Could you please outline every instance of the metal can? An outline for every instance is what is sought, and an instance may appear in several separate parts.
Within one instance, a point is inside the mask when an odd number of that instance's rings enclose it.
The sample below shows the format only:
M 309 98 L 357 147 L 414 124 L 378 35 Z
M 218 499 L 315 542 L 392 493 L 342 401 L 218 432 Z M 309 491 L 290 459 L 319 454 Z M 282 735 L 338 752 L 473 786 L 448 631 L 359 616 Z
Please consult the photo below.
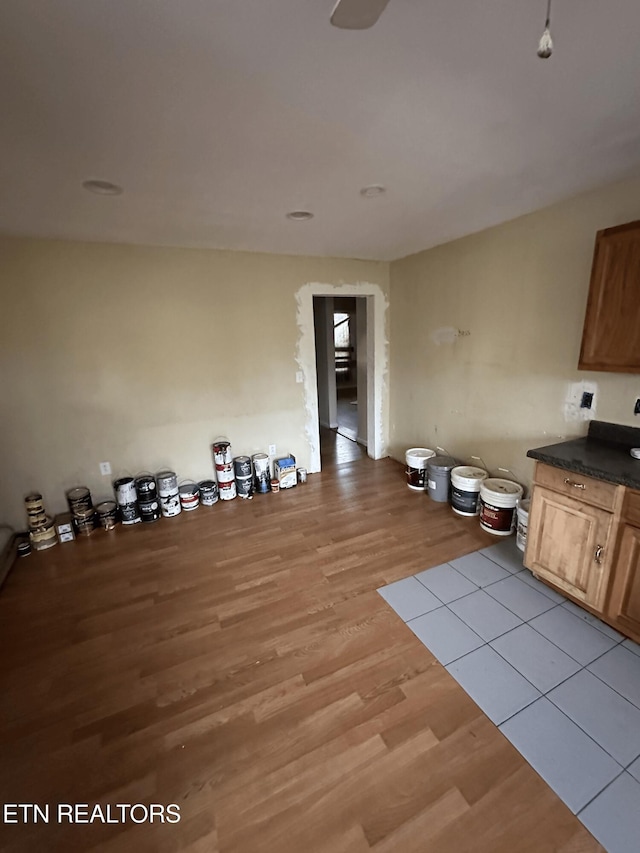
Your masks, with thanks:
M 307 479 L 307 469 L 302 467 L 297 469 L 297 481 L 301 484 L 306 483 Z

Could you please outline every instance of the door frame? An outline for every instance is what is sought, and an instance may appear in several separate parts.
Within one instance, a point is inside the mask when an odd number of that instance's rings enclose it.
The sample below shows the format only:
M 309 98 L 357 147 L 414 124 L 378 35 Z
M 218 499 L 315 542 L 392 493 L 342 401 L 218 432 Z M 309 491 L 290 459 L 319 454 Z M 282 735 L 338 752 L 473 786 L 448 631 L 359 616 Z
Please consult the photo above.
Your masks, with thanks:
M 296 361 L 303 378 L 304 402 L 306 415 L 305 431 L 310 453 L 309 472 L 321 471 L 320 436 L 318 407 L 313 296 L 343 296 L 366 297 L 367 332 L 367 454 L 374 459 L 380 459 L 387 455 L 388 421 L 388 341 L 385 333 L 387 321 L 388 300 L 379 285 L 363 282 L 341 285 L 335 285 L 315 282 L 304 285 L 296 294 L 297 308 L 297 321 L 299 332 Z

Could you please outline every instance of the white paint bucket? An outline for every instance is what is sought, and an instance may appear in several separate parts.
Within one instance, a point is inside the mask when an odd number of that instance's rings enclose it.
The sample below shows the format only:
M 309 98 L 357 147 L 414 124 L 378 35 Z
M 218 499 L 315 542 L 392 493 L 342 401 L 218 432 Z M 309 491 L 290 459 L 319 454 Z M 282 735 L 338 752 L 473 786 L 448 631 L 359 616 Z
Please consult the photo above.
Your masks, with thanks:
M 457 466 L 451 470 L 451 487 L 450 500 L 453 511 L 462 516 L 476 516 L 480 513 L 479 496 L 481 484 L 488 476 L 488 472 L 481 468 L 473 466 Z
M 184 511 L 191 511 L 199 507 L 200 499 L 200 495 L 198 486 L 195 482 L 187 481 L 189 482 L 184 482 L 179 485 L 179 493 L 181 506 Z
M 269 458 L 267 454 L 263 453 L 256 453 L 252 457 L 255 479 L 254 486 L 256 493 L 268 493 L 270 490 L 270 485 Z
M 163 517 L 172 517 L 180 514 L 181 510 L 180 498 L 176 474 L 172 471 L 164 471 L 157 474 L 156 477 L 160 507 Z
M 524 500 L 520 500 L 517 507 L 517 521 L 516 544 L 519 550 L 525 552 L 527 538 L 528 526 L 528 521 L 531 499 L 526 499 Z
M 137 493 L 133 477 L 123 477 L 114 481 L 113 485 L 116 497 L 116 501 L 119 507 L 125 506 L 136 503 L 137 499 Z M 75 510 L 71 510 L 75 515 Z M 82 507 L 84 508 L 91 508 L 90 507 Z
M 426 448 L 417 447 L 408 449 L 405 454 L 406 466 L 407 484 L 411 490 L 424 491 L 427 465 L 428 460 L 436 455 L 434 450 Z
M 224 438 L 220 438 L 215 441 L 212 446 L 215 466 L 232 463 L 233 459 L 230 442 Z
M 229 482 L 219 482 L 219 499 L 222 501 L 227 501 L 235 499 L 237 495 L 235 478 Z
M 231 481 L 235 480 L 234 467 L 233 462 L 216 465 L 216 475 L 219 484 L 231 482 Z
M 492 534 L 502 536 L 509 536 L 514 532 L 516 523 L 516 507 L 523 493 L 523 487 L 513 481 L 499 478 L 489 478 L 484 481 L 480 488 L 480 524 L 482 529 Z

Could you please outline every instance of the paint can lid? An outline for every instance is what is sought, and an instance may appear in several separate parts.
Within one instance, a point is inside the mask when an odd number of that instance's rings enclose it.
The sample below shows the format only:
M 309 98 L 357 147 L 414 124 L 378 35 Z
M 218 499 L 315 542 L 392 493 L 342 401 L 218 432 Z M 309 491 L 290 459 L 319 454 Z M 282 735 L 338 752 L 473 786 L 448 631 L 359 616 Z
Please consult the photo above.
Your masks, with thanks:
M 449 471 L 458 464 L 458 460 L 450 456 L 438 455 L 440 456 L 435 456 L 429 459 L 427 463 L 427 467 L 429 471 L 441 472 L 445 472 Z

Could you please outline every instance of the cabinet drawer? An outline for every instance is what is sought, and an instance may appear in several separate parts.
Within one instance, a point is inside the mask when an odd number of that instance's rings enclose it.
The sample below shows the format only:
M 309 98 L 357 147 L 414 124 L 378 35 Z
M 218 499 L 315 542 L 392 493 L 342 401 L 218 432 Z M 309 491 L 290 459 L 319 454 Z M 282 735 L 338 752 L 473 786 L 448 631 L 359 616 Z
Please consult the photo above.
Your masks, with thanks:
M 536 466 L 534 482 L 545 487 L 585 503 L 607 510 L 612 511 L 618 490 L 624 488 L 619 486 L 538 462 Z
M 633 525 L 640 527 L 640 492 L 632 491 L 627 491 L 625 503 L 624 517 L 627 522 Z

